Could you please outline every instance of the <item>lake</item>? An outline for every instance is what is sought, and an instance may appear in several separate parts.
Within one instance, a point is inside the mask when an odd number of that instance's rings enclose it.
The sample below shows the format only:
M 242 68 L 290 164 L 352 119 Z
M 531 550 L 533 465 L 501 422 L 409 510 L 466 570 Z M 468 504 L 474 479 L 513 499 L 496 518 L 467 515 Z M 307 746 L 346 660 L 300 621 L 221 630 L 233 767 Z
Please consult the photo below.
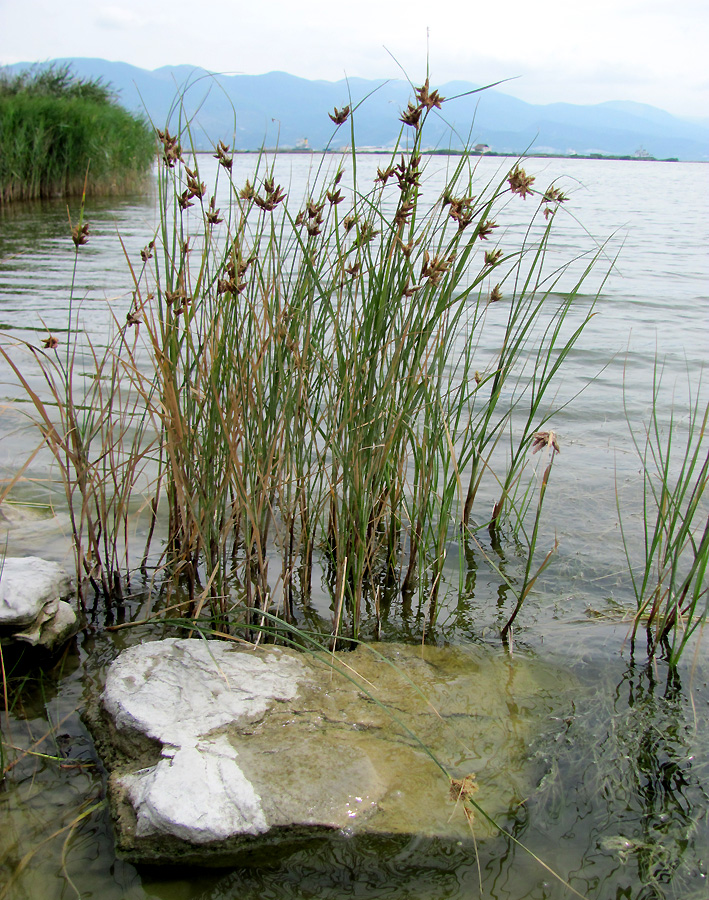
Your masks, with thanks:
M 602 249 L 586 291 L 600 290 L 593 318 L 564 366 L 556 401 L 569 404 L 549 422 L 561 443 L 545 500 L 538 552 L 559 546 L 523 607 L 514 632 L 513 658 L 538 658 L 567 674 L 573 697 L 562 721 L 550 718 L 528 747 L 536 775 L 534 791 L 504 821 L 510 833 L 588 898 L 703 898 L 708 896 L 709 798 L 709 655 L 703 642 L 691 645 L 674 674 L 659 657 L 648 661 L 642 644 L 632 653 L 629 636 L 634 605 L 623 538 L 636 562 L 643 540 L 642 471 L 629 428 L 641 442 L 653 407 L 653 387 L 662 371 L 657 404 L 659 418 L 683 437 L 691 404 L 707 394 L 702 380 L 709 342 L 709 166 L 686 163 L 538 159 L 523 164 L 542 188 L 553 181 L 571 198 L 558 212 L 550 266 Z M 8 771 L 0 795 L 0 898 L 42 897 L 163 898 L 291 897 L 458 898 L 480 896 L 518 900 L 573 896 L 506 835 L 478 842 L 480 872 L 468 849 L 422 841 L 346 841 L 317 845 L 257 867 L 207 873 L 142 871 L 115 857 L 100 768 L 79 714 L 85 692 L 122 646 L 139 638 L 132 632 L 108 632 L 99 613 L 49 670 L 21 669 L 8 678 L 14 705 L 2 721 Z M 4 344 L 65 335 L 74 259 L 65 204 L 58 201 L 0 209 L 0 327 Z M 97 337 L 130 309 L 131 283 L 123 247 L 133 260 L 152 238 L 157 224 L 154 197 L 86 202 L 91 239 L 81 251 L 74 292 L 83 329 Z M 502 548 L 482 541 L 497 567 L 456 555 L 452 541 L 444 572 L 447 588 L 431 640 L 485 644 L 500 654 L 499 633 L 512 601 L 499 570 L 520 565 L 513 535 Z M 63 490 L 48 459 L 40 451 L 3 505 L 2 536 L 6 555 L 37 554 L 73 565 Z M 40 442 L 25 420 L 26 399 L 3 365 L 0 459 L 4 481 L 10 479 Z M 282 154 L 275 159 L 275 175 L 293 198 L 304 194 L 319 156 Z M 501 242 L 520 239 L 536 200 L 515 198 L 500 217 Z M 426 609 L 393 609 L 386 636 L 418 641 Z M 372 179 L 389 158 L 373 154 L 358 158 L 358 178 Z M 448 160 L 431 157 L 423 185 L 435 194 Z M 482 157 L 476 177 L 485 182 L 514 161 Z M 324 622 L 332 614 L 328 592 L 315 584 L 312 603 Z M 253 156 L 234 158 L 234 181 L 241 185 L 253 170 Z M 202 178 L 210 185 L 216 162 L 201 157 Z M 495 352 L 496 325 L 492 308 L 491 346 L 480 348 L 481 357 Z M 491 507 L 496 497 L 493 484 L 483 499 Z M 138 600 L 124 615 L 139 616 Z M 571 271 L 587 265 L 587 255 Z

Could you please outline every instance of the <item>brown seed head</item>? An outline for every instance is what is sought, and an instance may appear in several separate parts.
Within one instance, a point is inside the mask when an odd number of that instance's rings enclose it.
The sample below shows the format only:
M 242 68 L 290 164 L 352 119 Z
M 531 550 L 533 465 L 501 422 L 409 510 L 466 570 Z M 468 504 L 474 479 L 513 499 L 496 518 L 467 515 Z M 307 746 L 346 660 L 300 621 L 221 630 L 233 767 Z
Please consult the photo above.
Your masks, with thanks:
M 470 774 L 461 779 L 451 778 L 449 793 L 449 797 L 453 802 L 464 801 L 472 797 L 478 791 L 478 786 L 475 781 L 475 774 Z
M 244 186 L 241 190 L 239 196 L 243 199 L 247 200 L 251 200 L 255 199 L 256 195 L 255 189 L 248 179 L 247 180 Z
M 386 184 L 389 179 L 395 174 L 396 168 L 392 166 L 383 170 L 380 168 L 377 169 L 377 176 L 375 179 L 375 183 Z
M 499 227 L 494 221 L 486 220 L 479 224 L 478 231 L 478 235 L 477 235 L 480 240 L 487 240 L 489 236 L 493 230 Z
M 557 188 L 552 185 L 547 189 L 542 199 L 544 203 L 562 203 L 567 201 L 568 197 Z
M 280 185 L 274 186 L 271 181 L 263 183 L 267 193 L 267 197 L 263 198 L 258 195 L 254 195 L 254 203 L 260 208 L 266 211 L 273 211 L 279 203 L 283 201 L 287 195 L 282 190 Z
M 328 114 L 332 121 L 338 126 L 346 122 L 348 118 L 350 113 L 350 109 L 349 105 L 348 105 L 339 110 L 335 106 L 334 112 Z
M 50 335 L 45 339 L 43 341 L 43 349 L 56 349 L 59 344 L 58 340 L 54 335 Z
M 400 119 L 403 123 L 417 129 L 419 125 L 423 107 L 414 105 L 410 101 L 405 111 L 401 114 Z
M 404 226 L 409 218 L 412 214 L 414 209 L 414 204 L 411 202 L 402 202 L 395 215 L 393 224 L 396 229 L 398 229 Z
M 445 273 L 449 269 L 455 258 L 455 253 L 446 258 L 439 256 L 430 257 L 428 251 L 424 251 L 424 257 L 421 272 L 421 279 L 428 279 L 430 284 L 434 286 L 438 284 Z
M 410 256 L 414 247 L 414 242 L 413 240 L 406 244 L 397 235 L 397 243 L 400 249 L 404 256 L 408 259 Z
M 359 226 L 358 230 L 357 243 L 361 245 L 370 241 L 380 233 L 379 231 L 374 229 L 373 225 L 367 222 L 366 222 Z
M 473 207 L 474 197 L 455 198 L 450 196 L 444 198 L 444 205 L 450 204 L 449 216 L 458 223 L 459 232 L 463 230 L 472 223 L 474 212 Z
M 224 219 L 219 216 L 220 209 L 215 207 L 215 196 L 212 196 L 210 200 L 209 208 L 206 214 L 206 217 L 209 224 L 211 226 L 221 223 Z
M 190 173 L 187 178 L 187 189 L 190 196 L 200 198 L 204 196 L 206 192 L 206 183 L 200 183 L 197 176 L 195 176 Z
M 316 236 L 320 234 L 322 230 L 320 226 L 322 225 L 323 221 L 320 217 L 315 219 L 310 219 L 306 224 L 306 229 L 310 237 Z
M 324 202 L 320 204 L 315 203 L 312 199 L 306 205 L 306 211 L 310 219 L 311 218 L 319 218 L 323 212 L 324 206 Z
M 526 196 L 533 193 L 530 186 L 535 182 L 535 177 L 527 175 L 524 170 L 517 165 L 508 178 L 508 182 L 512 193 L 519 194 L 524 200 Z
M 499 262 L 503 255 L 503 251 L 501 249 L 497 249 L 493 251 L 485 251 L 484 258 L 484 266 L 494 266 Z
M 404 297 L 409 298 L 413 296 L 417 292 L 421 290 L 425 286 L 422 284 L 411 284 L 408 278 L 403 288 L 402 294 Z
M 544 432 L 538 432 L 533 435 L 532 442 L 532 453 L 534 454 L 543 449 L 550 448 L 555 452 L 560 453 L 560 448 L 555 433 L 552 431 L 546 431 Z
M 398 181 L 399 187 L 402 193 L 419 186 L 420 173 L 418 167 L 421 157 L 419 156 L 412 156 L 408 164 L 404 161 L 403 156 L 400 162 L 395 168 L 394 173 Z
M 168 168 L 173 168 L 178 161 L 182 161 L 181 149 L 179 145 L 177 137 L 171 136 L 167 128 L 164 132 L 157 130 L 158 139 L 163 143 L 163 161 Z
M 431 92 L 429 89 L 429 79 L 427 78 L 423 86 L 415 90 L 415 94 L 420 106 L 429 110 L 434 107 L 440 109 L 445 99 L 435 90 Z
M 89 224 L 85 223 L 81 225 L 77 223 L 72 229 L 72 239 L 76 247 L 86 244 L 88 242 L 89 228 Z
M 232 169 L 233 159 L 232 157 L 228 155 L 229 150 L 229 146 L 220 141 L 218 142 L 217 151 L 213 156 L 219 160 L 219 164 L 229 171 Z
M 178 203 L 181 209 L 184 210 L 195 205 L 189 199 L 193 196 L 186 189 L 182 194 L 178 196 Z
M 233 279 L 218 279 L 217 284 L 216 290 L 218 295 L 222 295 L 226 293 L 236 293 L 236 285 Z

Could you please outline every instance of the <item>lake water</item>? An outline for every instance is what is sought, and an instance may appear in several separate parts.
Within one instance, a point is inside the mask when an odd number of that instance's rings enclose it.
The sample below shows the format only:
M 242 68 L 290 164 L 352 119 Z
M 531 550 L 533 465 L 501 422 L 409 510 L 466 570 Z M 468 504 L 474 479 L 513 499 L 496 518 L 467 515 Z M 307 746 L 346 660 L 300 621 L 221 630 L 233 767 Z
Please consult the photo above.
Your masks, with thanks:
M 618 609 L 634 607 L 619 525 L 618 505 L 631 548 L 639 549 L 642 521 L 642 478 L 627 423 L 641 435 L 651 409 L 655 363 L 662 365 L 661 414 L 667 421 L 672 409 L 680 435 L 690 401 L 698 397 L 709 341 L 709 167 L 702 164 L 581 160 L 532 160 L 524 165 L 542 187 L 554 180 L 571 198 L 558 219 L 553 259 L 565 261 L 606 241 L 592 288 L 617 260 L 599 295 L 595 316 L 564 370 L 558 396 L 576 399 L 550 423 L 562 442 L 545 503 L 542 553 L 559 540 L 558 551 L 520 614 L 513 653 L 540 657 L 566 671 L 576 694 L 564 723 L 550 721 L 528 751 L 539 771 L 536 790 L 505 822 L 512 833 L 588 898 L 694 898 L 709 897 L 709 656 L 704 643 L 691 651 L 671 680 L 663 663 L 630 654 L 627 622 L 619 621 Z M 0 798 L 0 897 L 202 898 L 299 897 L 558 899 L 572 895 L 507 837 L 485 840 L 478 845 L 483 888 L 480 895 L 477 866 L 467 849 L 417 842 L 383 845 L 349 842 L 312 847 L 267 866 L 214 873 L 140 871 L 115 858 L 99 769 L 79 714 L 84 690 L 127 639 L 102 630 L 98 619 L 48 672 L 26 671 L 10 680 L 17 704 L 2 725 L 9 761 L 22 749 L 47 755 L 26 755 L 8 772 Z M 3 342 L 25 340 L 37 346 L 47 334 L 64 334 L 74 255 L 64 202 L 0 210 L 0 328 Z M 82 250 L 75 291 L 85 329 L 96 335 L 129 309 L 131 286 L 120 238 L 133 259 L 152 237 L 157 218 L 151 197 L 88 202 L 91 239 Z M 4 506 L 6 554 L 37 553 L 72 565 L 62 490 L 40 453 Z M 494 570 L 462 560 L 464 590 L 448 598 L 439 618 L 437 640 L 485 642 L 494 647 L 510 600 Z M 9 479 L 39 442 L 22 418 L 22 394 L 3 367 L 0 427 L 0 470 Z M 294 195 L 304 192 L 315 157 L 284 154 L 276 159 L 276 176 Z M 533 200 L 512 204 L 500 220 L 510 241 L 525 227 Z M 373 155 L 359 159 L 359 179 L 374 176 L 387 159 Z M 242 183 L 253 168 L 253 156 L 235 157 L 235 182 Z M 510 162 L 484 157 L 478 172 L 483 181 Z M 427 174 L 433 191 L 443 160 L 435 157 Z M 459 560 L 451 560 L 445 576 L 457 584 Z M 329 599 L 316 596 L 325 617 Z

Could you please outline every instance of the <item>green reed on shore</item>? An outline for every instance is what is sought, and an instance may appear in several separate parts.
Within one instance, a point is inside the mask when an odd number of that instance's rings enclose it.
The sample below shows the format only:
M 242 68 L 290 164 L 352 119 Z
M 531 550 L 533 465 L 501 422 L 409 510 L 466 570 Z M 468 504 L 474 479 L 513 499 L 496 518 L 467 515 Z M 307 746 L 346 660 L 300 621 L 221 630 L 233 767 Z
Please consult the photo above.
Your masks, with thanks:
M 88 195 L 112 195 L 142 188 L 155 153 L 154 138 L 147 124 L 121 107 L 108 87 L 99 80 L 87 80 L 74 77 L 69 66 L 32 69 L 14 76 L 0 75 L 0 203 L 57 196 L 81 195 L 85 189 Z

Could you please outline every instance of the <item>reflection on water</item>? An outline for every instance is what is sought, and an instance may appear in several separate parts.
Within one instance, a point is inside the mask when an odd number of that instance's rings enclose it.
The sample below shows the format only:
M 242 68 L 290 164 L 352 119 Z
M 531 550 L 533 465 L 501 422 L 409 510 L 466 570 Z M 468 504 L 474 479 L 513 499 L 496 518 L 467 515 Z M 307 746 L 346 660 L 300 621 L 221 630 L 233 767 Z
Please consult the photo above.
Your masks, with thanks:
M 641 900 L 653 898 L 705 896 L 709 839 L 708 800 L 709 769 L 708 694 L 706 681 L 696 682 L 697 673 L 671 674 L 655 664 L 630 662 L 611 677 L 608 672 L 597 671 L 598 689 L 580 698 L 561 746 L 548 759 L 548 773 L 534 799 L 532 815 L 540 820 L 544 833 L 560 836 L 564 848 L 565 868 L 574 887 L 590 897 L 625 897 Z

